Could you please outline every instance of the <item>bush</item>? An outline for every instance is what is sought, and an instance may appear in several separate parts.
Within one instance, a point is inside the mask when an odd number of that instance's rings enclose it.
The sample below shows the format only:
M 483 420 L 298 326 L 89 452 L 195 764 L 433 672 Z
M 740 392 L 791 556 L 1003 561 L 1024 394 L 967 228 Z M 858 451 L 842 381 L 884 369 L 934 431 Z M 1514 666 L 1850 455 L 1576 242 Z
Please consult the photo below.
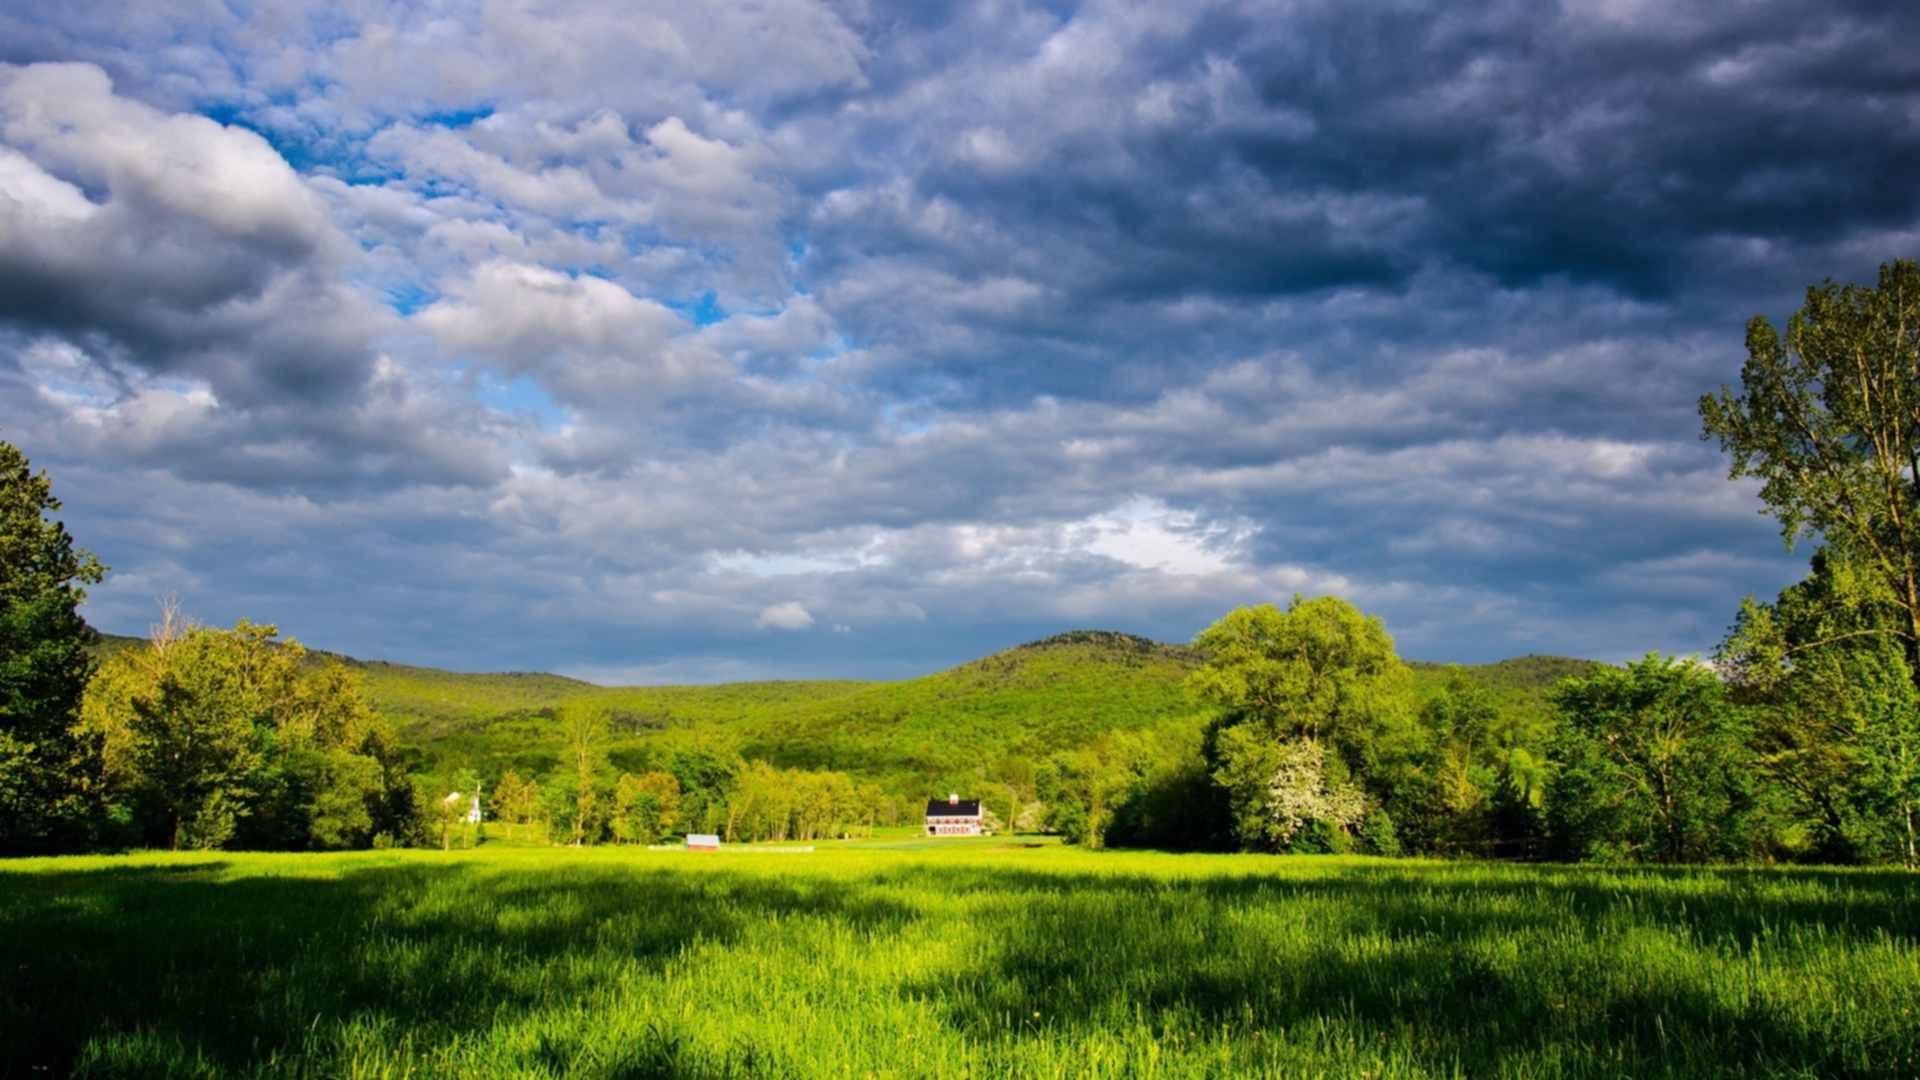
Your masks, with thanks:
M 1376 809 L 1368 813 L 1361 826 L 1360 837 L 1362 850 L 1366 853 L 1386 857 L 1398 857 L 1403 851 L 1397 836 L 1393 820 L 1384 809 Z

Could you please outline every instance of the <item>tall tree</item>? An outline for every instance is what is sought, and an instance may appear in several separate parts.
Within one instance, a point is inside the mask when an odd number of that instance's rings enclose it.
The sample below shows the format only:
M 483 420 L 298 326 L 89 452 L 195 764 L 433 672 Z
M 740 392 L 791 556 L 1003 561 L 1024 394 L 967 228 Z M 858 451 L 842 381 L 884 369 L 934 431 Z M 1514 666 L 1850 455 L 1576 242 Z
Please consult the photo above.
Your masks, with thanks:
M 1624 668 L 1603 667 L 1587 677 L 1566 679 L 1555 689 L 1552 701 L 1567 723 L 1557 749 L 1548 809 L 1557 825 L 1562 855 L 1578 859 L 1596 854 L 1629 857 L 1649 856 L 1665 862 L 1748 857 L 1754 844 L 1750 831 L 1752 773 L 1744 714 L 1728 701 L 1724 684 L 1712 671 L 1690 660 L 1675 661 L 1651 654 Z
M 680 791 L 679 783 L 670 773 L 651 771 L 640 775 L 622 773 L 615 785 L 610 823 L 617 839 L 622 842 L 651 844 L 673 829 L 677 821 Z
M 1350 780 L 1350 762 L 1368 757 L 1369 744 L 1389 719 L 1410 709 L 1406 669 L 1382 623 L 1335 596 L 1306 600 L 1296 596 L 1285 613 L 1270 604 L 1234 610 L 1196 637 L 1194 644 L 1208 659 L 1187 681 L 1191 693 L 1220 710 L 1220 720 L 1205 749 L 1212 774 L 1231 807 L 1233 832 L 1245 848 L 1269 849 L 1290 845 L 1310 826 L 1317 837 L 1338 845 L 1364 814 L 1365 800 Z M 1326 753 L 1327 743 L 1340 752 Z
M 1380 620 L 1331 595 L 1307 601 L 1296 595 L 1285 613 L 1271 604 L 1235 609 L 1198 635 L 1193 644 L 1208 659 L 1188 680 L 1189 691 L 1237 721 L 1258 723 L 1273 737 L 1316 741 L 1324 737 L 1340 739 L 1370 719 L 1391 689 L 1385 679 L 1406 673 Z
M 81 701 L 94 667 L 88 648 L 95 636 L 77 611 L 85 597 L 84 585 L 100 582 L 106 569 L 93 555 L 75 546 L 62 523 L 49 517 L 62 507 L 44 470 L 34 474 L 26 457 L 14 445 L 0 440 L 0 851 L 54 850 L 83 844 L 97 792 L 98 763 L 94 745 L 76 730 Z
M 1704 438 L 1715 438 L 1732 459 L 1730 477 L 1759 477 L 1762 498 L 1790 546 L 1801 537 L 1821 537 L 1880 578 L 1901 618 L 1884 630 L 1900 638 L 1914 677 L 1920 680 L 1920 265 L 1905 259 L 1880 267 L 1877 288 L 1829 282 L 1808 289 L 1804 306 L 1789 318 L 1784 336 L 1762 316 L 1749 321 L 1739 394 L 1726 387 L 1699 399 Z
M 1837 550 L 1826 547 L 1814 555 L 1810 577 L 1783 590 L 1772 605 L 1746 600 L 1718 657 L 1738 699 L 1754 706 L 1756 765 L 1782 789 L 1812 836 L 1810 855 L 1827 862 L 1898 860 L 1920 866 L 1920 701 L 1899 635 L 1882 632 L 1902 620 L 1882 578 L 1841 558 Z
M 489 801 L 489 806 L 496 821 L 511 827 L 524 824 L 527 819 L 526 815 L 529 810 L 525 783 L 514 769 L 508 769 L 495 785 Z
M 273 706 L 286 698 L 299 658 L 272 648 L 275 628 L 242 622 L 231 632 L 197 629 L 171 645 L 155 685 L 132 696 L 126 727 L 133 767 L 141 788 L 161 808 L 169 846 L 220 847 L 233 836 L 240 817 L 247 815 L 254 771 L 262 762 L 269 735 Z
M 146 648 L 123 650 L 104 663 L 87 690 L 82 712 L 83 731 L 101 745 L 105 788 L 149 838 L 175 845 L 265 848 L 365 847 L 379 834 L 401 843 L 420 835 L 420 809 L 391 733 L 367 700 L 359 676 L 335 659 L 313 666 L 297 641 L 278 641 L 275 627 L 242 621 L 231 631 L 191 626 L 168 607 Z
M 561 717 L 566 740 L 568 759 L 576 786 L 572 819 L 572 845 L 580 846 L 598 839 L 600 806 L 598 779 L 606 730 L 605 712 L 597 706 L 582 702 L 569 702 L 561 706 Z

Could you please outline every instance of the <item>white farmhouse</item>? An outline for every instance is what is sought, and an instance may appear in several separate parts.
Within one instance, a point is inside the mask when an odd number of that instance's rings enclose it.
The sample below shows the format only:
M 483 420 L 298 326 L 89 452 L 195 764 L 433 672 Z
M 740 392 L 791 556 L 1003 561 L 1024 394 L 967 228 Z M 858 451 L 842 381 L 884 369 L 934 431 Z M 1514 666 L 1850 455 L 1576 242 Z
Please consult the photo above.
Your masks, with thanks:
M 962 800 L 957 793 L 951 793 L 945 801 L 929 800 L 926 813 L 926 831 L 929 836 L 973 836 L 982 835 L 982 811 L 979 799 Z

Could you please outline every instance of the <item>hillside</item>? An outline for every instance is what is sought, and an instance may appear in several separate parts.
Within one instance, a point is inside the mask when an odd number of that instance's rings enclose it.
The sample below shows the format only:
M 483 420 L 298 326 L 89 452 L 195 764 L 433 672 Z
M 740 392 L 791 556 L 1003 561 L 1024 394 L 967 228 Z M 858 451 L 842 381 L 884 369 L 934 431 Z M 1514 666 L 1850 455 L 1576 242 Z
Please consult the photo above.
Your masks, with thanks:
M 1108 631 L 1075 631 L 1020 645 L 933 675 L 898 682 L 786 681 L 690 686 L 609 688 L 542 672 L 473 674 L 341 657 L 364 674 L 369 694 L 401 738 L 419 754 L 419 767 L 474 766 L 491 775 L 512 766 L 524 775 L 545 773 L 561 759 L 556 708 L 570 701 L 606 709 L 613 730 L 609 756 L 619 768 L 643 769 L 681 745 L 712 742 L 789 767 L 829 768 L 852 772 L 900 790 L 916 790 L 965 777 L 1008 757 L 1032 760 L 1086 742 L 1104 731 L 1147 727 L 1196 712 L 1180 684 L 1200 659 L 1190 648 Z M 1457 669 L 1489 689 L 1503 712 L 1538 714 L 1553 683 L 1592 667 L 1592 661 L 1532 656 Z M 1415 682 L 1423 693 L 1438 693 L 1455 667 L 1415 662 Z M 139 644 L 138 638 L 103 636 L 103 654 Z
M 483 678 L 369 665 L 369 691 L 405 740 L 419 746 L 428 759 L 472 763 L 487 771 L 511 766 L 523 772 L 542 773 L 559 760 L 554 708 L 568 701 L 588 702 L 608 710 L 614 734 L 610 756 L 621 767 L 640 767 L 686 742 L 715 741 L 786 767 L 836 768 L 915 791 L 938 777 L 961 777 L 1008 755 L 1031 758 L 1086 741 L 1104 730 L 1141 727 L 1193 712 L 1180 683 L 1198 660 L 1190 650 L 1114 632 L 1078 631 L 1019 646 L 933 675 L 897 682 L 799 681 L 668 687 L 597 688 L 578 683 L 543 696 L 531 684 L 511 684 L 524 694 L 510 701 L 492 699 Z

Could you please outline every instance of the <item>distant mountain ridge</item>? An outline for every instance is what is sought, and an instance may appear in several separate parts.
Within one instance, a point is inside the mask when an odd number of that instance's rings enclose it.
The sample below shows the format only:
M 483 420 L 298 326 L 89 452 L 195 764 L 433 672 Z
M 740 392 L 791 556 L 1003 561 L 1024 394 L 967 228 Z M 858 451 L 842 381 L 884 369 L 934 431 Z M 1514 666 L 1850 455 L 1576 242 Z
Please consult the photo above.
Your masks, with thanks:
M 1203 660 L 1197 650 L 1115 631 L 1074 630 L 1021 644 L 920 678 L 889 682 L 834 680 L 776 681 L 689 686 L 603 687 L 559 675 L 535 672 L 465 673 L 339 656 L 364 674 L 370 698 L 429 767 L 445 762 L 540 775 L 559 761 L 558 706 L 577 701 L 603 709 L 611 719 L 611 756 L 620 767 L 645 767 L 685 743 L 715 741 L 786 767 L 840 768 L 908 791 L 1006 759 L 1034 759 L 1088 742 L 1104 732 L 1142 728 L 1196 715 L 1200 710 L 1183 689 L 1184 678 Z M 1555 656 L 1531 656 L 1461 667 L 1414 661 L 1415 683 L 1431 693 L 1456 669 L 1492 691 L 1503 708 L 1540 709 L 1555 681 L 1593 668 L 1595 662 Z M 140 638 L 103 635 L 102 653 L 139 645 Z

